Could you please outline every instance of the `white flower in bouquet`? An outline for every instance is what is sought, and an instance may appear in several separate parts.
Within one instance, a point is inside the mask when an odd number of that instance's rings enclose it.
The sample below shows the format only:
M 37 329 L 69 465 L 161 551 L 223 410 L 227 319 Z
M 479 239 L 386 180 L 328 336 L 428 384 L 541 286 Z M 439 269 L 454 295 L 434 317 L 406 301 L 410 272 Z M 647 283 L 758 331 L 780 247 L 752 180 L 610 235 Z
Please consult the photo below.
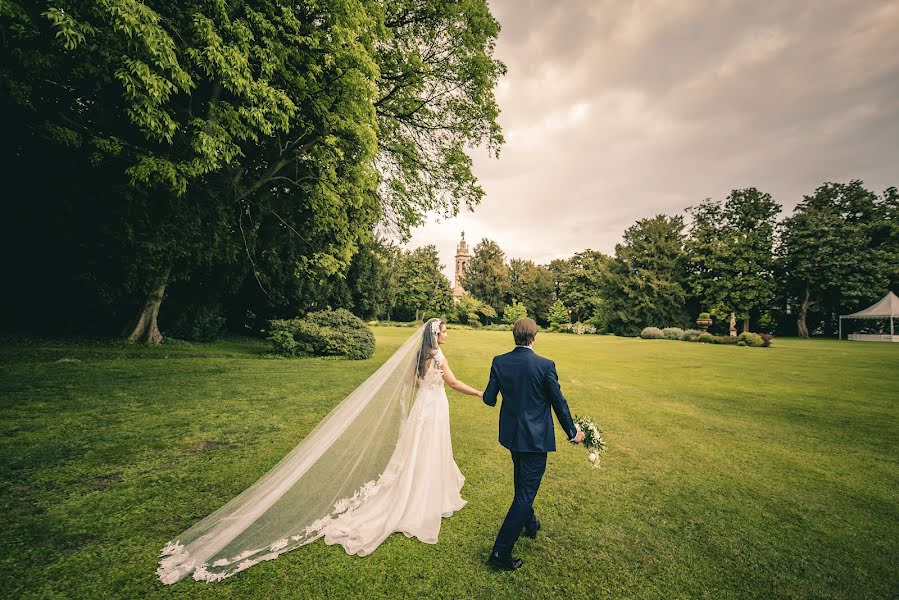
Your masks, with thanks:
M 587 457 L 593 468 L 600 468 L 599 454 L 605 450 L 605 444 L 601 435 L 601 430 L 591 418 L 587 417 L 579 417 L 575 419 L 575 423 L 585 435 L 583 444 L 588 453 Z

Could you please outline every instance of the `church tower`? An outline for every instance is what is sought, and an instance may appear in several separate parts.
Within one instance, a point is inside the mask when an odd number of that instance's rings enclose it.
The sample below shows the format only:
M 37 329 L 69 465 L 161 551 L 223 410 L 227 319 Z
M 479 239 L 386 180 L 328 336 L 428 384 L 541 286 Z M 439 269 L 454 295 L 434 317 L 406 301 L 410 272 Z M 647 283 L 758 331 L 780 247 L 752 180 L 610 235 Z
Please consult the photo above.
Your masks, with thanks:
M 462 232 L 462 238 L 457 247 L 457 251 L 455 257 L 455 273 L 453 295 L 455 299 L 459 298 L 465 294 L 465 290 L 461 286 L 460 281 L 463 275 L 468 269 L 470 258 L 468 247 L 464 237 L 464 232 Z

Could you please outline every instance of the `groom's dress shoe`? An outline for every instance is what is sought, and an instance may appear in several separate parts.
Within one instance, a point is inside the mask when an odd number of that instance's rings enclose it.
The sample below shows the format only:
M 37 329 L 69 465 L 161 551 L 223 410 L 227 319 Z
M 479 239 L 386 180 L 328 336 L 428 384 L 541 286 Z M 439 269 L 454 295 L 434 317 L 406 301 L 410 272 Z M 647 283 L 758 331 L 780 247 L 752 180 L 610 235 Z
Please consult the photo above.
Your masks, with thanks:
M 529 538 L 534 539 L 537 537 L 537 533 L 541 527 L 539 519 L 535 519 L 535 524 L 532 526 L 525 526 L 524 535 Z
M 509 571 L 513 571 L 521 567 L 523 563 L 521 559 L 510 557 L 512 556 L 503 556 L 496 552 L 492 552 L 488 560 L 488 564 L 495 568 Z

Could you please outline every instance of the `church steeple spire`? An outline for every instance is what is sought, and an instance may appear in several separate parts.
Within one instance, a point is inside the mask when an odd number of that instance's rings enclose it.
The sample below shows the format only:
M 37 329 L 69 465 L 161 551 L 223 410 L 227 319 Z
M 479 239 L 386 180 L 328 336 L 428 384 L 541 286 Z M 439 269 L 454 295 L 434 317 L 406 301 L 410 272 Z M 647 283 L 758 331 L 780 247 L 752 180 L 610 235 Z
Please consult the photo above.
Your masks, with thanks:
M 467 244 L 465 240 L 463 231 L 461 235 L 461 239 L 457 247 L 455 258 L 455 273 L 453 294 L 454 298 L 458 298 L 464 295 L 465 291 L 462 287 L 460 282 L 462 277 L 469 267 L 470 256 Z

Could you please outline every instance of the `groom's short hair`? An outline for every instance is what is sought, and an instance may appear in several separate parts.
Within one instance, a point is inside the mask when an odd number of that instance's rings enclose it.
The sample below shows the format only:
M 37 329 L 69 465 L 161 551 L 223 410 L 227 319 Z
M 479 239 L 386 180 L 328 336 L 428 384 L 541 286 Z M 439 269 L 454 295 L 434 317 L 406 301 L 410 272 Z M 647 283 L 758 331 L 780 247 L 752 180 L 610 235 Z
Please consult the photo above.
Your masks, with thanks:
M 517 319 L 513 326 L 513 335 L 516 345 L 521 346 L 527 346 L 534 342 L 537 332 L 537 326 L 534 320 L 526 317 Z

